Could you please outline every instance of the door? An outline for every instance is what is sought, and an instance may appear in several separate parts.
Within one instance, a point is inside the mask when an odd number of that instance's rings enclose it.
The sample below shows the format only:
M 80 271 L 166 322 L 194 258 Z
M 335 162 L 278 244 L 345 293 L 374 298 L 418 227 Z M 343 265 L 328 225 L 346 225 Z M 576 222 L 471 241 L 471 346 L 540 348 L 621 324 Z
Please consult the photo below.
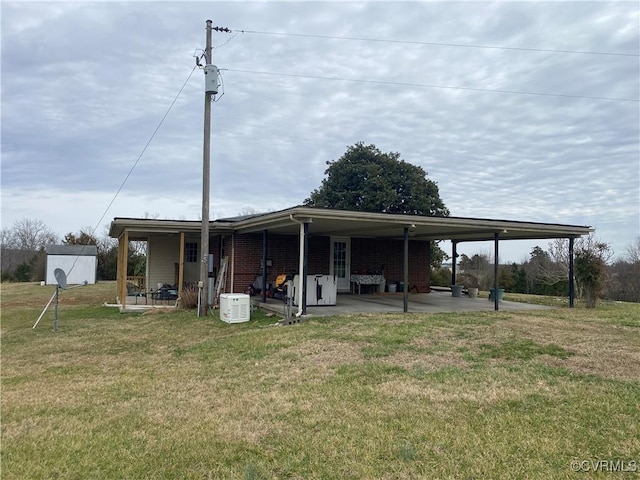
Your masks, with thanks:
M 331 237 L 331 248 L 330 255 L 331 259 L 330 268 L 330 275 L 335 276 L 337 285 L 337 291 L 342 292 L 350 292 L 350 238 L 346 237 Z

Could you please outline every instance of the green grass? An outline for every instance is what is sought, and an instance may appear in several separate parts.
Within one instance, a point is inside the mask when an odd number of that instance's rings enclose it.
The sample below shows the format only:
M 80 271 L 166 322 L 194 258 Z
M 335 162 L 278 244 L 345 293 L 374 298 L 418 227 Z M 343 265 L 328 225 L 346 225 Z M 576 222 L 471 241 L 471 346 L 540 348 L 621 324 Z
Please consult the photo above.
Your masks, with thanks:
M 275 320 L 255 311 L 249 323 L 227 325 L 214 316 L 197 319 L 194 311 L 146 314 L 123 314 L 103 304 L 114 300 L 115 284 L 103 283 L 61 293 L 58 332 L 52 332 L 52 309 L 34 331 L 31 327 L 52 294 L 52 288 L 25 284 L 2 284 L 1 324 L 2 396 L 2 479 L 107 479 L 120 478 L 171 479 L 371 478 L 508 479 L 633 478 L 634 473 L 572 472 L 572 460 L 640 462 L 640 304 L 607 303 L 594 310 L 561 308 L 541 311 L 442 314 L 368 315 L 317 319 L 288 327 L 273 327 Z

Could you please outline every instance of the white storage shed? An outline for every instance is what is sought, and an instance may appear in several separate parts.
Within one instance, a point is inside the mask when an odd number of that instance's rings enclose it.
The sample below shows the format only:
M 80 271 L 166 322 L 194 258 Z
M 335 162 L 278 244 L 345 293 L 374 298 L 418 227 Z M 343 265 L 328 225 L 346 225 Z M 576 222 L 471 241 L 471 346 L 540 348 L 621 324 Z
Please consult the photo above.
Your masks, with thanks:
M 59 268 L 63 270 L 67 276 L 67 284 L 81 284 L 85 282 L 92 284 L 96 284 L 97 262 L 97 247 L 94 245 L 50 245 L 46 247 L 47 260 L 46 265 L 46 284 L 50 284 L 54 285 L 57 283 L 54 273 L 55 269 Z

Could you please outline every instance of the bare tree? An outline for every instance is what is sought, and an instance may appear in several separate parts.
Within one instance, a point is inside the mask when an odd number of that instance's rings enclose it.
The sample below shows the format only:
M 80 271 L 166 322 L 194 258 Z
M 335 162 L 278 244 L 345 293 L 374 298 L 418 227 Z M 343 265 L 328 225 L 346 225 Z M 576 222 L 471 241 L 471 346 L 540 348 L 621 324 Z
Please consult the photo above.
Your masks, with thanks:
M 0 249 L 2 278 L 13 278 L 18 269 L 22 272 L 21 279 L 28 280 L 32 277 L 41 277 L 43 269 L 44 249 L 47 245 L 57 243 L 58 237 L 41 220 L 23 219 L 18 221 L 9 229 L 3 229 L 0 235 Z
M 632 244 L 627 247 L 626 261 L 632 264 L 640 264 L 640 236 L 638 236 Z
M 628 246 L 626 255 L 614 262 L 608 269 L 609 273 L 607 286 L 603 294 L 604 297 L 613 300 L 633 302 L 640 302 L 640 236 L 635 241 L 635 242 Z
M 25 218 L 15 222 L 10 232 L 7 236 L 9 241 L 8 247 L 32 252 L 36 252 L 42 249 L 47 245 L 54 244 L 58 241 L 57 235 L 42 221 L 38 219 L 29 219 Z M 5 239 L 3 232 L 3 242 Z

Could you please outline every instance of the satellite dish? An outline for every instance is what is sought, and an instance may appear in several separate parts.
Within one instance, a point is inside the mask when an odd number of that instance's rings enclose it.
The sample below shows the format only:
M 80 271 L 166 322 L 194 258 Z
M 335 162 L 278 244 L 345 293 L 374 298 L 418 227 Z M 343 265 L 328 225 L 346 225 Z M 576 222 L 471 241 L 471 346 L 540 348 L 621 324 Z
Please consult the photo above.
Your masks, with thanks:
M 56 268 L 54 271 L 54 276 L 59 287 L 63 289 L 67 289 L 67 277 L 65 271 L 60 268 Z
M 39 317 L 34 324 L 32 328 L 35 329 L 38 324 L 44 315 L 49 306 L 55 298 L 55 310 L 54 319 L 53 323 L 54 331 L 58 331 L 58 303 L 59 289 L 67 289 L 67 274 L 60 268 L 56 268 L 53 273 L 56 280 L 57 284 L 55 292 L 43 310 Z M 77 285 L 77 287 L 81 286 L 85 286 L 88 284 L 88 280 L 84 280 L 81 285 Z M 70 289 L 76 287 L 69 287 Z

